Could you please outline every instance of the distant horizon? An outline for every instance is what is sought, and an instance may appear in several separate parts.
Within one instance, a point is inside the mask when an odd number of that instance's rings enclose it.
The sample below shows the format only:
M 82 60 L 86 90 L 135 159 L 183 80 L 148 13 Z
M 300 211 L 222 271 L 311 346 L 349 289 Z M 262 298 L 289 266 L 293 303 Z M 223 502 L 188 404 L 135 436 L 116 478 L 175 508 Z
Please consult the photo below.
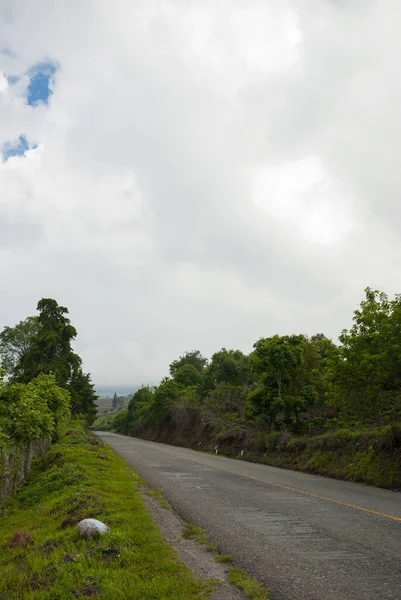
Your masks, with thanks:
M 106 397 L 110 396 L 110 397 L 114 396 L 114 393 L 117 393 L 118 396 L 132 394 L 140 387 L 137 384 L 132 386 L 128 385 L 118 385 L 114 386 L 102 385 L 95 387 L 97 395 L 101 397 Z

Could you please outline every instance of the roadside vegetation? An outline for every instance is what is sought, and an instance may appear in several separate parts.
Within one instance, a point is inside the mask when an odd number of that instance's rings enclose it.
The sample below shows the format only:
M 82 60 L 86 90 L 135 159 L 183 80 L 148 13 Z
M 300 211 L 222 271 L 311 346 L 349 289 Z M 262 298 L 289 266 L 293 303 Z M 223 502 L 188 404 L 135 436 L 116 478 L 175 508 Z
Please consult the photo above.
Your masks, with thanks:
M 270 591 L 256 581 L 256 579 L 249 575 L 247 571 L 238 567 L 228 567 L 228 582 L 238 588 L 244 593 L 245 597 L 251 600 L 270 600 L 271 596 Z M 234 557 L 230 555 L 223 555 L 219 553 L 217 545 L 210 543 L 205 531 L 201 528 L 188 523 L 184 523 L 182 533 L 183 537 L 194 541 L 204 546 L 207 551 L 213 553 L 216 561 L 223 564 L 234 562 Z
M 36 462 L 29 483 L 22 487 L 17 497 L 0 520 L 0 589 L 0 597 L 5 600 L 44 600 L 99 597 L 108 599 L 169 600 L 194 600 L 206 597 L 212 588 L 212 584 L 198 579 L 178 561 L 173 551 L 163 539 L 144 506 L 138 491 L 142 481 L 111 449 L 90 434 L 86 434 L 81 423 L 73 421 L 57 443 L 53 445 L 44 458 Z M 86 540 L 79 536 L 76 525 L 82 518 L 98 518 L 110 527 L 110 532 L 98 538 Z
M 13 327 L 6 326 L 0 334 L 0 513 L 18 488 L 29 474 L 33 457 L 42 455 L 51 444 L 57 441 L 70 418 L 80 414 L 88 426 L 95 420 L 97 398 L 89 374 L 83 373 L 81 358 L 73 351 L 72 344 L 77 334 L 68 317 L 68 309 L 58 305 L 56 301 L 48 298 L 40 300 L 37 306 L 38 315 L 28 317 Z
M 143 386 L 132 396 L 127 408 L 113 418 L 96 421 L 92 427 L 188 446 L 207 451 L 216 450 L 230 456 L 263 462 L 391 488 L 401 487 L 401 294 L 390 300 L 384 293 L 367 288 L 361 306 L 354 312 L 352 328 L 342 331 L 337 345 L 321 333 L 309 337 L 302 334 L 268 337 L 257 340 L 248 356 L 239 350 L 221 349 L 208 360 L 197 350 L 187 352 L 170 364 L 169 373 L 157 386 Z

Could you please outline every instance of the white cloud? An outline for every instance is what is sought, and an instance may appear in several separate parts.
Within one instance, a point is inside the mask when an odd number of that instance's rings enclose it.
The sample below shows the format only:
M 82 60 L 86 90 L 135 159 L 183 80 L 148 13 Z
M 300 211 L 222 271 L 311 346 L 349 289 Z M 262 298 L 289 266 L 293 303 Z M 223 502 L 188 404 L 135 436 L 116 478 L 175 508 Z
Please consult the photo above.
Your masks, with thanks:
M 11 324 L 33 312 L 39 298 L 51 295 L 68 307 L 79 332 L 77 347 L 97 384 L 132 384 L 157 380 L 167 371 L 168 363 L 187 348 L 198 348 L 207 355 L 223 346 L 249 350 L 257 337 L 274 333 L 323 331 L 334 337 L 347 325 L 366 284 L 394 292 L 401 258 L 398 240 L 401 121 L 398 114 L 400 87 L 398 75 L 400 6 L 393 0 L 385 12 L 372 0 L 350 3 L 332 0 L 234 1 L 183 1 L 75 0 L 66 7 L 48 0 L 29 3 L 18 0 L 3 0 L 0 10 L 0 38 L 8 52 L 0 54 L 0 146 L 23 135 L 39 147 L 0 165 L 0 274 L 2 285 L 0 324 Z M 24 97 L 30 65 L 46 59 L 59 65 L 49 106 L 28 107 Z M 5 75 L 21 76 L 17 84 L 8 85 Z

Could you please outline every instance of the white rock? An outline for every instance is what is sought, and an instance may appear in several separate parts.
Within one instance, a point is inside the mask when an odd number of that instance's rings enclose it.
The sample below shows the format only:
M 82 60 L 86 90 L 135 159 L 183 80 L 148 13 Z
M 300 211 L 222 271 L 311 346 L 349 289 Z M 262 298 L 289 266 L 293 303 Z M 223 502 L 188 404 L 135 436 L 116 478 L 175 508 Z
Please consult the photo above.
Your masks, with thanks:
M 109 527 L 100 521 L 92 518 L 88 518 L 83 520 L 79 522 L 77 526 L 79 534 L 86 539 L 90 539 L 98 536 L 108 532 L 109 531 Z

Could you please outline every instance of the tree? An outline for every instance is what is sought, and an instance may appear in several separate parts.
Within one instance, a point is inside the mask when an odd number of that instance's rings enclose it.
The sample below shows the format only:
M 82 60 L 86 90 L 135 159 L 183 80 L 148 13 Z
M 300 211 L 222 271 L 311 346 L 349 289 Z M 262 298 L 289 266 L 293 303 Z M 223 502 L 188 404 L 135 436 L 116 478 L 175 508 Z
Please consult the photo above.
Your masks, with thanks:
M 251 366 L 249 358 L 239 350 L 228 350 L 224 347 L 220 351 L 213 354 L 209 365 L 207 366 L 205 374 L 205 389 L 210 390 L 220 383 L 226 383 L 235 386 L 247 385 L 251 378 Z
M 135 429 L 138 423 L 146 423 L 151 412 L 154 398 L 153 390 L 148 386 L 143 386 L 134 393 L 128 404 L 127 417 L 130 431 Z
M 3 392 L 0 407 L 0 419 L 5 432 L 10 438 L 17 442 L 22 442 L 30 440 L 50 438 L 54 441 L 58 439 L 64 425 L 68 420 L 70 413 L 69 407 L 70 401 L 69 393 L 57 385 L 53 375 L 41 375 L 27 384 L 17 383 L 9 385 Z
M 122 410 L 113 418 L 112 425 L 112 430 L 118 433 L 123 434 L 128 434 L 129 432 L 128 419 L 128 411 L 126 410 Z
M 155 388 L 150 416 L 154 423 L 158 424 L 169 421 L 170 415 L 170 410 L 174 402 L 178 400 L 185 387 L 178 383 L 174 380 L 169 378 L 164 378 L 156 389 Z
M 5 326 L 3 330 L 0 334 L 0 362 L 1 366 L 6 372 L 10 380 L 14 376 L 16 367 L 26 353 L 29 349 L 33 338 L 38 334 L 40 326 L 38 318 L 30 316 L 13 327 Z
M 112 408 L 116 409 L 118 405 L 118 397 L 116 393 L 115 393 L 113 397 L 112 404 Z
M 401 295 L 397 295 L 390 301 L 387 295 L 379 291 L 365 288 L 365 299 L 354 313 L 351 330 L 343 330 L 339 338 L 341 344 L 337 353 L 330 359 L 330 371 L 332 387 L 332 402 L 341 420 L 366 423 L 390 421 L 399 416 L 401 408 Z
M 303 411 L 307 403 L 316 393 L 313 386 L 305 385 L 304 370 L 304 353 L 305 335 L 280 336 L 276 335 L 270 338 L 262 338 L 253 345 L 255 349 L 251 357 L 254 371 L 258 379 L 258 386 L 248 394 L 247 411 L 248 418 L 257 417 L 272 428 L 283 425 L 291 429 L 297 422 L 299 413 Z
M 186 351 L 182 356 L 181 356 L 170 364 L 169 368 L 171 376 L 174 376 L 175 372 L 180 368 L 186 365 L 191 365 L 195 367 L 199 372 L 203 371 L 207 364 L 207 359 L 202 356 L 199 350 Z
M 191 364 L 185 364 L 185 365 L 177 369 L 174 374 L 174 381 L 181 384 L 186 387 L 191 386 L 198 386 L 202 381 L 202 375 L 196 367 Z
M 15 380 L 21 382 L 28 382 L 42 373 L 53 374 L 58 385 L 65 388 L 71 377 L 72 372 L 80 366 L 81 361 L 78 355 L 73 352 L 71 344 L 77 334 L 76 329 L 72 326 L 68 317 L 68 309 L 61 306 L 53 299 L 46 298 L 39 301 L 37 306 L 39 327 L 38 331 L 32 338 L 28 348 L 21 357 L 15 369 L 16 375 Z
M 90 373 L 84 375 L 81 366 L 73 371 L 73 373 L 68 388 L 71 395 L 71 412 L 73 417 L 79 414 L 83 414 L 85 418 L 85 421 L 88 426 L 92 424 L 96 418 L 97 408 L 96 401 L 98 397 L 95 392 L 94 385 L 91 381 Z

